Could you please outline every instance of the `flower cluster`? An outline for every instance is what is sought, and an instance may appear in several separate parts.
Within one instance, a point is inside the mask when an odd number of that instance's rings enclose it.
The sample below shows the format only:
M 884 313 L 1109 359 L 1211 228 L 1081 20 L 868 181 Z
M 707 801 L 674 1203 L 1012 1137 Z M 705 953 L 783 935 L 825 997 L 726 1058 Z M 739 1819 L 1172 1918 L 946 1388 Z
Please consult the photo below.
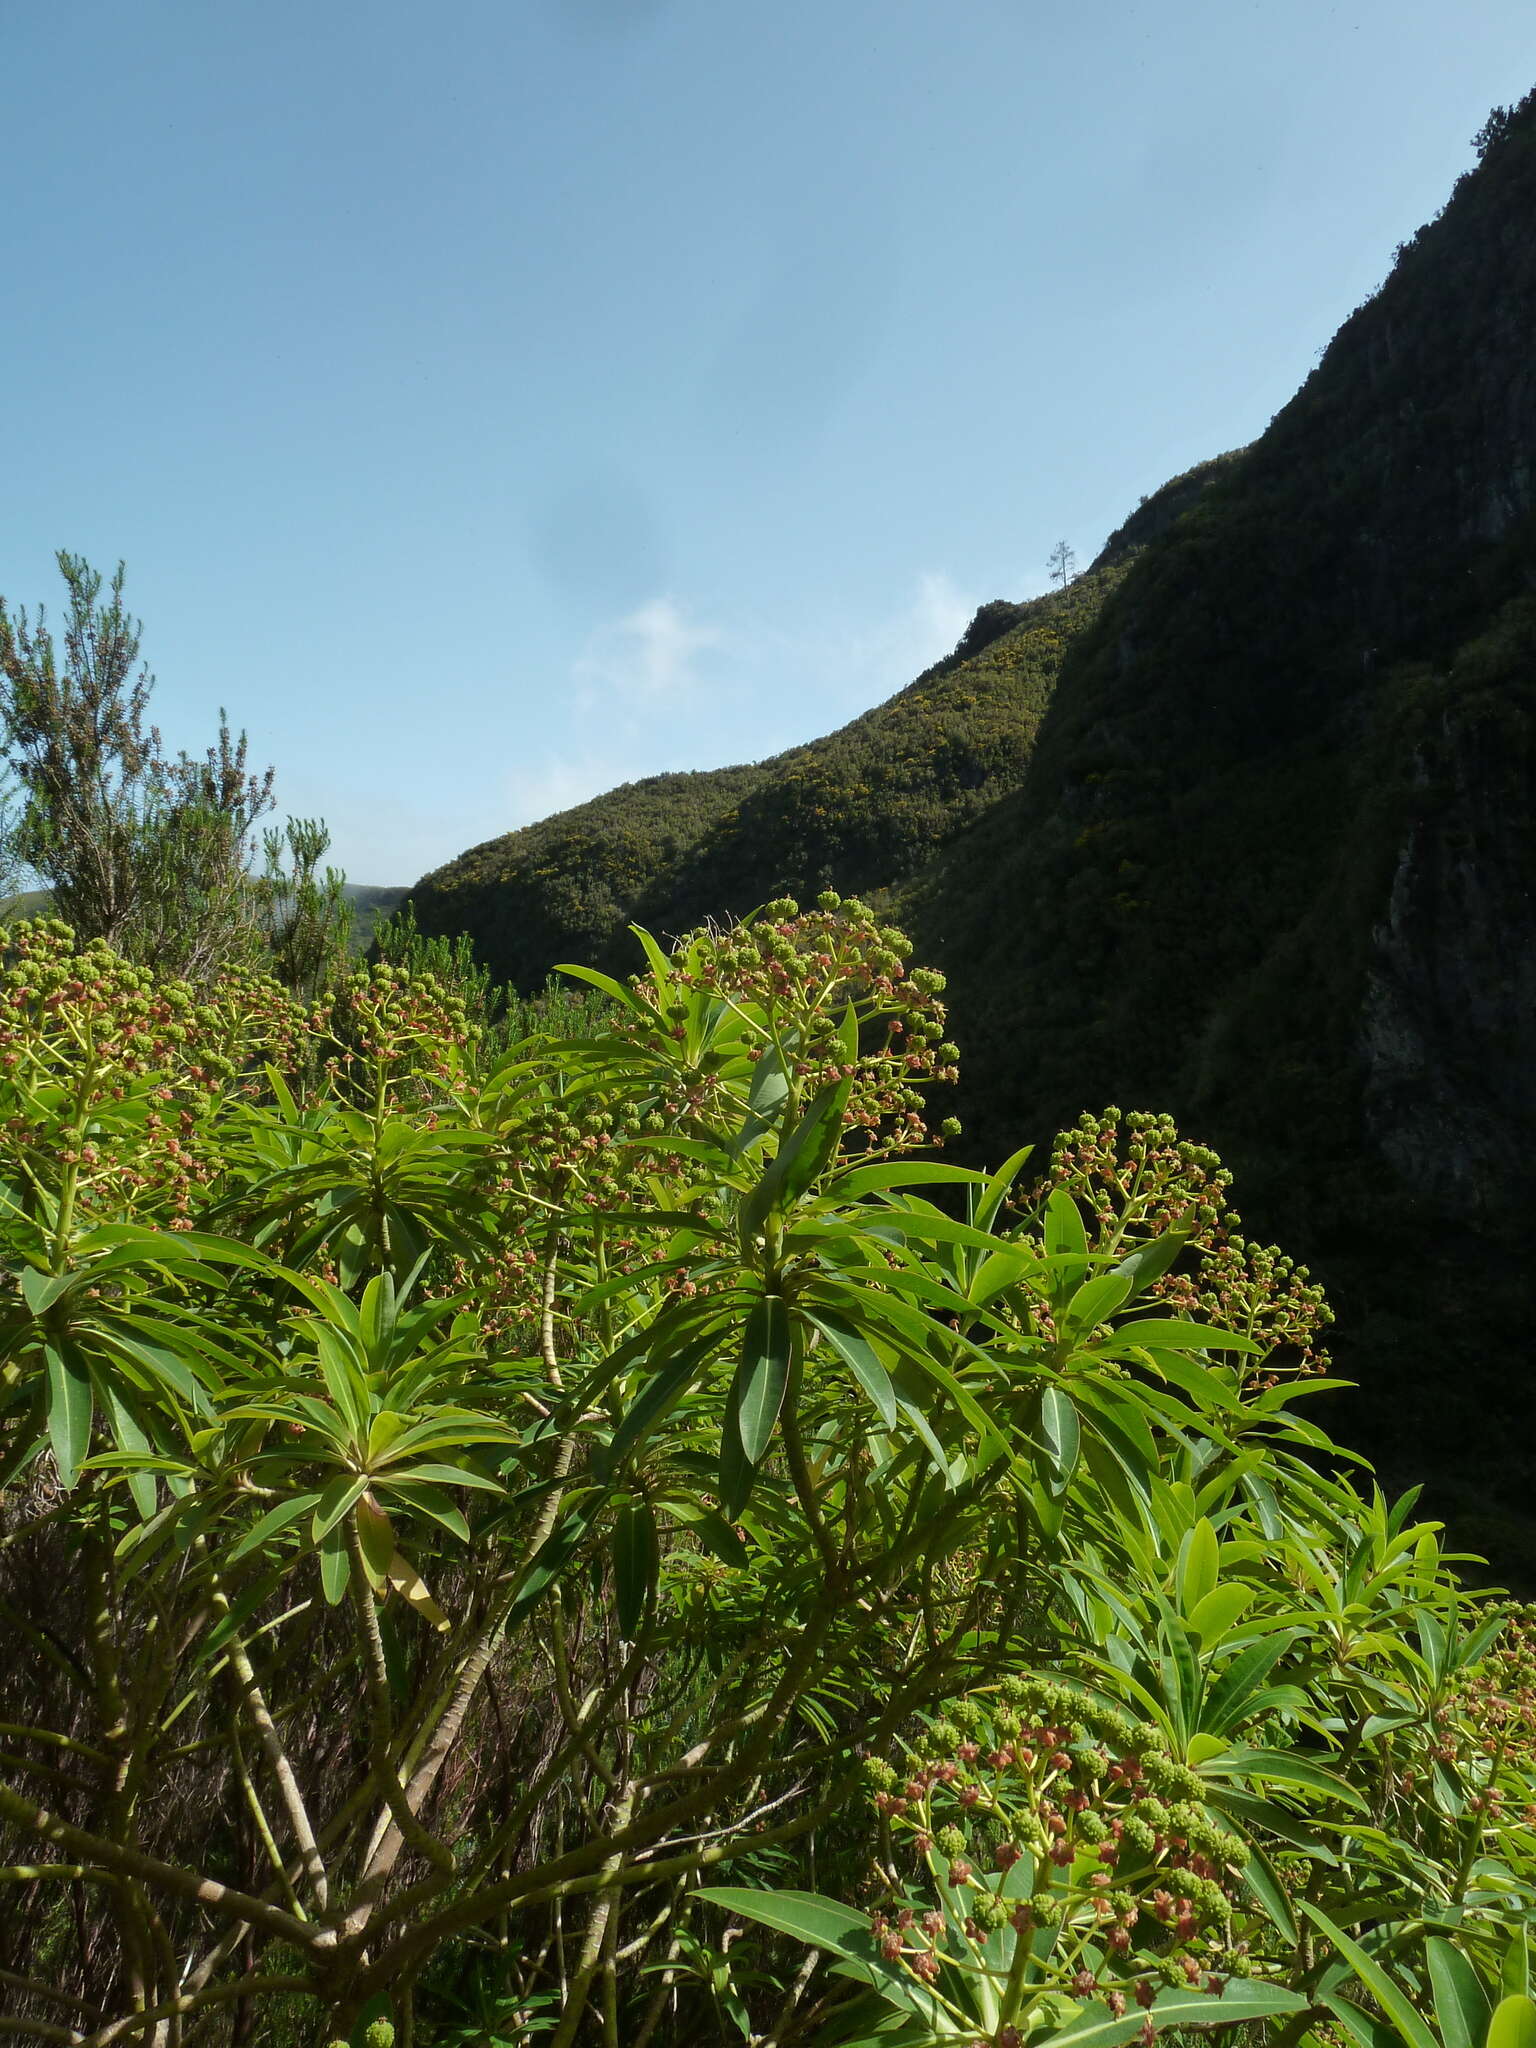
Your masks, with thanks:
M 13 1168 L 35 1189 L 54 1190 L 68 1177 L 70 1211 L 79 1222 L 136 1218 L 187 1228 L 197 1195 L 215 1176 L 218 1150 L 211 1140 L 211 1120 L 228 1094 L 256 1091 L 266 1061 L 289 1067 L 299 1055 L 303 1020 L 289 997 L 269 978 L 234 969 L 207 993 L 134 966 L 101 941 L 80 947 L 67 925 L 47 918 L 8 925 L 0 947 L 0 1077 L 5 1081 L 4 1132 Z
M 963 1980 L 985 1973 L 1003 1987 L 1004 2025 L 995 2042 L 1021 2041 L 1035 2008 L 1054 1998 L 1101 2001 L 1117 2018 L 1136 2005 L 1146 2011 L 1145 2039 L 1154 2038 L 1154 2003 L 1164 1985 L 1219 1996 L 1228 1977 L 1250 1973 L 1248 1949 L 1235 1924 L 1234 1885 L 1247 1851 L 1208 1817 L 1199 1780 L 1169 1757 L 1158 1734 L 1055 1683 L 1009 1678 L 987 1700 L 972 1695 L 955 1705 L 899 1769 L 881 1758 L 865 1768 L 891 1849 L 884 1900 L 870 1917 L 878 1954 L 963 2010 Z M 901 1873 L 903 1845 L 918 1888 L 936 1891 L 937 1905 L 908 1890 Z
M 461 1055 L 474 1034 L 465 999 L 434 975 L 381 961 L 358 970 L 335 986 L 306 1019 L 324 1072 L 351 1094 L 370 1102 L 382 1091 L 392 1100 L 426 1100 L 459 1077 Z
M 517 1338 L 530 1351 L 537 1343 L 553 1217 L 564 1217 L 566 1226 L 557 1234 L 566 1248 L 574 1225 L 604 1226 L 604 1278 L 624 1273 L 641 1248 L 627 1220 L 636 1210 L 656 1205 L 648 1177 L 670 1163 L 637 1159 L 633 1146 L 642 1121 L 633 1103 L 612 1104 L 596 1094 L 561 1096 L 542 1088 L 491 1115 L 498 1142 L 487 1158 L 486 1204 L 493 1218 L 488 1241 L 471 1259 L 456 1258 L 455 1271 L 466 1293 L 473 1293 L 489 1334 L 501 1341 Z
M 1213 1151 L 1181 1139 L 1171 1116 L 1113 1108 L 1085 1117 L 1056 1140 L 1045 1180 L 1030 1199 L 1037 1201 L 1052 1189 L 1061 1188 L 1078 1200 L 1100 1249 L 1122 1253 L 1178 1227 L 1189 1231 L 1189 1245 L 1177 1266 L 1148 1290 L 1181 1317 L 1215 1321 L 1267 1347 L 1248 1367 L 1247 1390 L 1259 1393 L 1283 1376 L 1323 1374 L 1329 1363 L 1320 1335 L 1333 1318 L 1322 1291 L 1303 1267 L 1274 1248 L 1257 1245 L 1240 1234 L 1240 1218 L 1229 1202 L 1230 1174 Z
M 1536 1829 L 1536 1617 L 1527 1609 L 1511 1613 L 1499 1638 L 1465 1680 L 1454 1700 L 1431 1717 L 1429 1762 L 1459 1770 L 1468 1788 L 1467 1810 L 1482 1817 L 1490 1833 Z
M 828 891 L 808 913 L 787 897 L 768 904 L 761 913 L 722 933 L 705 935 L 674 963 L 673 981 L 682 998 L 695 992 L 724 998 L 754 1032 L 748 1056 L 760 1059 L 773 1052 L 785 1055 L 791 1081 L 802 1100 L 828 1084 L 851 1083 L 844 1123 L 867 1150 L 898 1151 L 937 1143 L 960 1128 L 949 1118 L 933 1133 L 923 1117 L 922 1086 L 956 1079 L 958 1051 L 945 1035 L 944 976 L 932 970 L 907 968 L 910 942 L 896 929 L 881 926 L 864 904 Z M 669 1113 L 706 1112 L 716 1105 L 710 1075 L 702 1072 L 665 1105 Z M 674 1038 L 683 1041 L 688 1007 L 683 999 L 665 1010 Z M 841 1033 L 850 1006 L 857 1023 L 857 1049 L 851 1055 Z M 653 977 L 636 984 L 647 1001 L 660 1003 Z

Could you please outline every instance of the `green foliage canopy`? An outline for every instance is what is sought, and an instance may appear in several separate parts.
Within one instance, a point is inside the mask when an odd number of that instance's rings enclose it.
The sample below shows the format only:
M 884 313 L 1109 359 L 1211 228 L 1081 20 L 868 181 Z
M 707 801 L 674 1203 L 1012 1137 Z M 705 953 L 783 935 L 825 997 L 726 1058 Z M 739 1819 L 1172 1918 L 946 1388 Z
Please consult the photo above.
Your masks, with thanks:
M 785 2041 L 1126 2040 L 1146 2019 L 1329 2024 L 1383 1970 L 1412 2014 L 1501 1979 L 1529 1903 L 1529 1658 L 1497 1608 L 1459 1591 L 1431 1526 L 1327 1471 L 1328 1441 L 1297 1399 L 1326 1385 L 1322 1306 L 1307 1276 L 1230 1229 L 1222 1170 L 1160 1118 L 1109 1113 L 1069 1132 L 1036 1182 L 1018 1156 L 990 1175 L 936 1160 L 922 1095 L 956 1073 L 935 976 L 861 906 L 829 895 L 805 915 L 788 902 L 668 953 L 642 932 L 649 972 L 628 985 L 583 969 L 607 1004 L 582 1038 L 536 1033 L 502 1050 L 431 976 L 382 962 L 307 1003 L 252 977 L 209 1001 L 47 924 L 10 927 L 0 981 L 0 1077 L 8 1135 L 0 1351 L 0 1611 L 23 1651 L 0 1680 L 0 1879 L 18 1900 L 2 1968 L 23 2031 L 92 2043 L 356 2038 L 681 2041 L 735 2029 Z

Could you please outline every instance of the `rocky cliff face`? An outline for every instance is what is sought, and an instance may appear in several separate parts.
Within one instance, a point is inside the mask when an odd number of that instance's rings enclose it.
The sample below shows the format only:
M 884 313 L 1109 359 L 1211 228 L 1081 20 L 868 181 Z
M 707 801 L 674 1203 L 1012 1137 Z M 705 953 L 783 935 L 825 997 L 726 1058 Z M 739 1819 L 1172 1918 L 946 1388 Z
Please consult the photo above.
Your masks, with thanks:
M 1381 920 L 1372 928 L 1360 1032 L 1365 1132 L 1372 1147 L 1400 1182 L 1436 1211 L 1475 1216 L 1495 1228 L 1512 1203 L 1523 1209 L 1536 1182 L 1536 1045 L 1536 906 L 1531 897 L 1536 871 L 1536 778 L 1529 752 L 1508 752 L 1509 732 L 1499 724 L 1455 719 L 1447 720 L 1436 750 L 1421 749 L 1414 766 L 1425 798 L 1399 849 Z

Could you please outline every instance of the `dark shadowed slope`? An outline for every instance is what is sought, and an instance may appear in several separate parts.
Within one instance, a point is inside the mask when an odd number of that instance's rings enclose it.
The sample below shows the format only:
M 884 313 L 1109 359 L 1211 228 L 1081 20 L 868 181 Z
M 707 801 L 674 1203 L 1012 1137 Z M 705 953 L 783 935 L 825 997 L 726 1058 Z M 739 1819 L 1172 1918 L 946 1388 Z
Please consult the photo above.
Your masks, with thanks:
M 924 953 L 949 969 L 970 1122 L 991 1153 L 1098 1102 L 1165 1107 L 1229 1156 L 1254 1223 L 1315 1257 L 1341 1299 L 1344 1357 L 1366 1380 L 1355 1423 L 1403 1474 L 1454 1473 L 1461 1514 L 1501 1549 L 1533 1483 L 1528 1232 L 1536 1183 L 1536 837 L 1536 104 L 1527 102 L 1334 342 L 1298 396 L 1171 529 L 1152 539 L 1068 659 L 1024 782 L 955 843 L 907 906 Z

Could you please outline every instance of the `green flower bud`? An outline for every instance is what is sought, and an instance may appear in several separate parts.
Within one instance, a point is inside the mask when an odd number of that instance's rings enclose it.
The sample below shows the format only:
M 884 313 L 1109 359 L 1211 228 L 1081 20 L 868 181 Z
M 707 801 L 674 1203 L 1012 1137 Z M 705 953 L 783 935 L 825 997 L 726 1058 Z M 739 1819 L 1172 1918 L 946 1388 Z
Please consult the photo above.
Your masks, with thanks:
M 990 1932 L 998 1930 L 1008 1922 L 1014 1909 L 1014 1901 L 1005 1901 L 996 1893 L 988 1891 L 982 1893 L 970 1902 L 970 1915 L 982 1929 Z

